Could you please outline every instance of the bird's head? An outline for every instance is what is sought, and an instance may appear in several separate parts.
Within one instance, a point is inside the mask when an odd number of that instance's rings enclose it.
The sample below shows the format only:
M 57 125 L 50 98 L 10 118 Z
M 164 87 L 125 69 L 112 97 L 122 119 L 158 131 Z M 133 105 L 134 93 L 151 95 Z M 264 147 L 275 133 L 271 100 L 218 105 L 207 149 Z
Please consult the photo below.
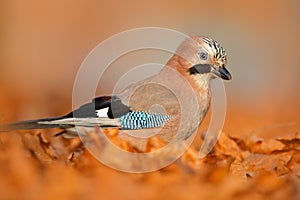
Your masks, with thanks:
M 225 51 L 223 47 L 218 43 L 216 41 L 206 37 L 198 36 L 192 36 L 182 43 L 178 48 L 177 53 L 181 59 L 181 63 L 182 69 L 179 70 L 181 71 L 183 70 L 196 78 L 204 77 L 209 80 L 218 77 L 223 79 L 228 80 L 232 79 L 230 72 L 226 68 L 227 56 Z

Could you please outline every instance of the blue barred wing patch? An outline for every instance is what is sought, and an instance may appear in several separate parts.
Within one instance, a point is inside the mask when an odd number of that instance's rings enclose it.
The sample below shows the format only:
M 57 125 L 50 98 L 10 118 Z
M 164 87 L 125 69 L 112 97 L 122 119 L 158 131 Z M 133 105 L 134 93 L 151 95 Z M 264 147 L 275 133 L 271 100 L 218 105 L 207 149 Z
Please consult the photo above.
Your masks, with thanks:
M 150 113 L 139 111 L 132 111 L 134 112 L 130 112 L 125 115 L 121 116 L 120 120 L 121 124 L 121 129 L 139 129 L 150 128 L 161 127 L 166 123 L 172 118 L 172 115 L 167 115 L 156 113 Z

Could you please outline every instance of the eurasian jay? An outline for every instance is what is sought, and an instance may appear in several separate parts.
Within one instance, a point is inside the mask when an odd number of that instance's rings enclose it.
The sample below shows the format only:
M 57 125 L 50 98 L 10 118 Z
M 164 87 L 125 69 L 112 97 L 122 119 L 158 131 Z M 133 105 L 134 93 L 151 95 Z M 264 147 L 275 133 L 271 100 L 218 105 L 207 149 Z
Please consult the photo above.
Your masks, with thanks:
M 210 88 L 210 81 L 214 78 L 218 77 L 227 80 L 231 80 L 231 75 L 226 68 L 226 54 L 224 48 L 215 41 L 209 38 L 200 36 L 192 36 L 180 44 L 176 52 L 169 60 L 159 73 L 146 79 L 130 85 L 122 91 L 108 96 L 103 96 L 95 98 L 91 102 L 86 104 L 64 116 L 42 119 L 17 122 L 0 126 L 0 132 L 24 129 L 24 130 L 33 129 L 56 128 L 62 129 L 61 133 L 65 138 L 76 137 L 82 133 L 75 127 L 118 127 L 122 131 L 127 132 L 127 137 L 135 137 L 144 139 L 152 135 L 156 134 L 168 142 L 174 139 L 187 139 L 197 130 L 201 122 L 209 109 L 211 97 Z

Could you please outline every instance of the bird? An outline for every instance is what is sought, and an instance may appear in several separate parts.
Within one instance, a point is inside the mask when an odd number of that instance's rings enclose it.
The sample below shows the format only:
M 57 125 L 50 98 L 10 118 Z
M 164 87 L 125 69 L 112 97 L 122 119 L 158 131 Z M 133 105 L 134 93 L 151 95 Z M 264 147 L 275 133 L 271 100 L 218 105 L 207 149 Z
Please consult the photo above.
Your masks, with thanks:
M 121 91 L 110 95 L 95 97 L 91 102 L 87 103 L 67 114 L 63 116 L 16 122 L 0 125 L 0 132 L 5 132 L 17 130 L 24 130 L 54 128 L 60 128 L 62 131 L 55 135 L 61 135 L 67 138 L 79 137 L 81 133 L 76 127 L 85 127 L 118 128 L 126 133 L 124 138 L 133 137 L 143 140 L 151 135 L 156 134 L 164 140 L 168 142 L 175 140 L 185 140 L 195 133 L 209 110 L 211 98 L 210 81 L 215 78 L 220 78 L 224 80 L 231 80 L 232 76 L 226 67 L 227 61 L 227 56 L 224 48 L 216 41 L 208 37 L 203 36 L 193 35 L 184 40 L 178 47 L 176 51 L 157 74 L 143 80 L 131 84 Z

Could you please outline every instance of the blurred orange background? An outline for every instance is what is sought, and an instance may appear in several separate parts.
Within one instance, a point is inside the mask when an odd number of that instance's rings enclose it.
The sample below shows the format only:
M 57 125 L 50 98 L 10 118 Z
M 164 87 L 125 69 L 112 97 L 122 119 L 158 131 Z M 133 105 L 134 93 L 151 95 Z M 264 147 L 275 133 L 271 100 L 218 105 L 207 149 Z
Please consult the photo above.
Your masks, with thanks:
M 228 103 L 226 120 L 224 130 L 232 134 L 242 135 L 271 126 L 277 126 L 266 133 L 268 137 L 291 133 L 299 132 L 300 122 L 300 66 L 299 62 L 300 48 L 300 0 L 281 0 L 265 1 L 257 0 L 245 1 L 231 0 L 191 1 L 168 0 L 162 1 L 145 0 L 117 1 L 101 1 L 91 0 L 83 1 L 59 0 L 47 1 L 29 0 L 25 1 L 17 0 L 1 0 L 0 5 L 0 104 L 1 122 L 30 119 L 65 114 L 71 110 L 73 85 L 76 73 L 87 54 L 98 44 L 112 35 L 132 28 L 153 26 L 173 29 L 188 34 L 195 34 L 208 36 L 220 42 L 226 49 L 228 56 L 228 68 L 233 76 L 233 81 L 225 83 Z M 113 85 L 108 85 L 99 94 L 109 92 Z M 112 179 L 120 179 L 119 175 L 114 175 Z M 169 57 L 162 57 L 166 62 Z

